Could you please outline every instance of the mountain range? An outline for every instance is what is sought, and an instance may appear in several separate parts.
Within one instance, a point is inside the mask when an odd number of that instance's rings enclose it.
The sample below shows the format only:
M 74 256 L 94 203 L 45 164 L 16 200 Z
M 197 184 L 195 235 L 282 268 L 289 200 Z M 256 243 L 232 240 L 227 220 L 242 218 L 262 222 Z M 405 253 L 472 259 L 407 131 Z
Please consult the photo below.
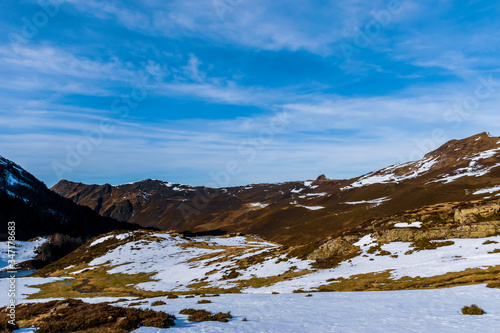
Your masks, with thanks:
M 331 180 L 322 175 L 315 180 L 230 187 L 219 189 L 184 185 L 149 179 L 133 183 L 114 186 L 109 184 L 99 185 L 90 185 L 63 180 L 52 187 L 53 191 L 80 205 L 84 205 L 103 216 L 148 227 L 194 233 L 208 234 L 241 233 L 259 235 L 269 240 L 287 245 L 306 244 L 340 236 L 378 219 L 386 218 L 428 206 L 451 202 L 455 203 L 494 200 L 500 193 L 500 138 L 492 136 L 488 133 L 481 133 L 465 139 L 450 141 L 416 161 L 395 165 L 349 180 Z

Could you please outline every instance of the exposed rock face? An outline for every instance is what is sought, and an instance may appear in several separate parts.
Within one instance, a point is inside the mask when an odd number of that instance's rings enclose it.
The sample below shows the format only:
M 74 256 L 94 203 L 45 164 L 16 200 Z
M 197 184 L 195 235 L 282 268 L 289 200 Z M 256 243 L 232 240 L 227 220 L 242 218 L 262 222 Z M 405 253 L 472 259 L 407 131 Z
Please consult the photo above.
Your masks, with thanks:
M 475 207 L 463 209 L 456 209 L 454 217 L 455 221 L 462 224 L 468 223 L 476 221 L 478 216 L 485 217 L 491 216 L 491 215 L 500 211 L 500 203 L 494 202 L 495 203 L 479 205 Z
M 347 238 L 339 237 L 332 240 L 328 241 L 322 245 L 308 256 L 308 260 L 313 260 L 329 258 L 334 257 L 347 257 L 351 255 L 360 251 L 360 247 L 352 245 L 348 240 L 352 241 L 358 238 L 352 237 Z
M 436 226 L 428 229 L 424 228 L 395 228 L 376 232 L 375 237 L 379 243 L 399 242 L 412 242 L 416 240 L 424 238 L 431 239 L 467 238 L 480 238 L 493 236 L 500 233 L 500 221 L 491 221 L 489 222 L 481 222 L 470 225 L 456 225 L 452 223 L 448 225 Z

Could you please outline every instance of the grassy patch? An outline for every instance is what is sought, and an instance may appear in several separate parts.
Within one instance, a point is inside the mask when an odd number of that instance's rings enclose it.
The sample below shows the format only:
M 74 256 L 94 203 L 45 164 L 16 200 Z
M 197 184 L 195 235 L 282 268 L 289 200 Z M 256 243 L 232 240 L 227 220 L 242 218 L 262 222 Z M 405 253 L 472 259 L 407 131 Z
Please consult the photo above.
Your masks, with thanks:
M 483 241 L 482 245 L 494 244 L 498 244 L 498 242 L 496 241 L 490 240 L 488 240 L 484 242 Z
M 166 305 L 166 302 L 162 301 L 156 301 L 152 303 L 151 302 L 151 306 L 159 306 Z
M 236 271 L 237 270 L 233 268 L 231 271 L 222 277 L 222 280 L 225 280 L 234 279 L 242 275 L 242 274 Z
M 320 246 L 320 243 L 310 243 L 310 244 L 299 246 L 289 251 L 287 256 L 288 258 L 292 258 L 296 257 L 296 258 L 304 260 L 313 252 Z
M 196 303 L 198 304 L 206 304 L 213 303 L 209 300 L 201 300 Z
M 435 249 L 439 247 L 450 246 L 454 244 L 455 244 L 454 241 L 449 240 L 449 241 L 438 242 L 427 238 L 421 238 L 416 240 L 412 243 L 412 247 L 413 245 L 415 251 L 426 250 L 431 250 Z
M 211 312 L 205 310 L 189 309 L 184 309 L 180 311 L 180 314 L 187 315 L 189 315 L 188 320 L 192 322 L 215 321 L 224 322 L 228 322 L 228 319 L 232 319 L 233 318 L 230 312 L 224 313 L 220 312 L 216 314 L 212 314 Z
M 144 297 L 153 297 L 164 296 L 168 293 L 162 292 L 155 292 L 138 289 L 134 285 L 145 282 L 154 281 L 151 277 L 152 274 L 141 273 L 137 274 L 107 274 L 106 271 L 110 267 L 98 267 L 98 268 L 81 273 L 74 279 L 49 283 L 36 286 L 40 291 L 29 296 L 28 299 L 58 298 L 62 297 L 67 298 L 96 297 L 121 297 L 125 296 Z
M 490 254 L 499 253 L 500 253 L 500 249 L 495 249 L 492 251 L 487 252 Z
M 470 306 L 464 306 L 461 310 L 464 315 L 484 315 L 486 312 L 482 309 L 477 306 L 478 305 L 473 304 Z
M 345 255 L 333 256 L 328 258 L 322 259 L 317 259 L 312 265 L 313 268 L 318 269 L 325 269 L 334 268 L 338 266 L 341 262 L 349 260 L 356 257 L 361 254 L 361 250 L 356 252 L 352 252 Z
M 319 286 L 318 291 L 373 291 L 396 290 L 423 289 L 433 289 L 465 285 L 480 284 L 487 283 L 491 288 L 500 285 L 498 278 L 500 271 L 500 265 L 484 269 L 476 268 L 458 272 L 447 273 L 442 275 L 422 278 L 420 277 L 405 277 L 395 280 L 391 276 L 390 270 L 384 272 L 363 274 L 352 276 L 348 279 L 344 278 L 333 279 L 327 280 L 330 284 Z
M 272 285 L 276 283 L 288 280 L 308 274 L 313 272 L 309 270 L 301 270 L 303 271 L 286 272 L 278 276 L 274 276 L 262 278 L 257 278 L 257 277 L 246 280 L 238 280 L 234 282 L 238 284 L 240 289 L 247 288 L 256 288 L 267 287 Z

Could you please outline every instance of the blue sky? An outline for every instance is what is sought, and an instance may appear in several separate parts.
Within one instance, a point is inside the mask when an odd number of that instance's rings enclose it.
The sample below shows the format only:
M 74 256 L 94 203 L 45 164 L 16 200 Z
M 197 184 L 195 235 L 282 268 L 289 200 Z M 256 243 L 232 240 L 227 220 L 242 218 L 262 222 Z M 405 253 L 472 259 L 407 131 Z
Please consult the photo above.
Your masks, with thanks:
M 50 186 L 62 178 L 89 183 L 121 183 L 151 178 L 195 185 L 230 185 L 312 179 L 323 173 L 333 179 L 351 178 L 392 164 L 415 159 L 450 139 L 464 137 L 486 131 L 500 136 L 500 42 L 500 3 L 492 1 L 396 1 L 329 1 L 193 0 L 99 1 L 57 0 L 33 1 L 19 0 L 0 3 L 0 99 L 0 155 L 16 161 Z

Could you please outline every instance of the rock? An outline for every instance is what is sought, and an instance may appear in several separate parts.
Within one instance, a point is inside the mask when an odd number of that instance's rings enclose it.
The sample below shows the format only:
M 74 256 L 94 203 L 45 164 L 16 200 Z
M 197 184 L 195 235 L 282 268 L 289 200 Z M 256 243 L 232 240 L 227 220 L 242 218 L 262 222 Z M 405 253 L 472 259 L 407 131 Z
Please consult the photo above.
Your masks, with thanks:
M 338 237 L 325 243 L 318 248 L 314 251 L 307 257 L 309 260 L 313 260 L 329 258 L 334 257 L 344 257 L 359 251 L 360 247 L 353 245 L 341 237 Z
M 454 221 L 463 224 L 477 221 L 477 216 L 486 217 L 490 216 L 500 211 L 500 204 L 497 202 L 489 204 L 483 205 L 470 208 L 460 209 L 455 210 Z

